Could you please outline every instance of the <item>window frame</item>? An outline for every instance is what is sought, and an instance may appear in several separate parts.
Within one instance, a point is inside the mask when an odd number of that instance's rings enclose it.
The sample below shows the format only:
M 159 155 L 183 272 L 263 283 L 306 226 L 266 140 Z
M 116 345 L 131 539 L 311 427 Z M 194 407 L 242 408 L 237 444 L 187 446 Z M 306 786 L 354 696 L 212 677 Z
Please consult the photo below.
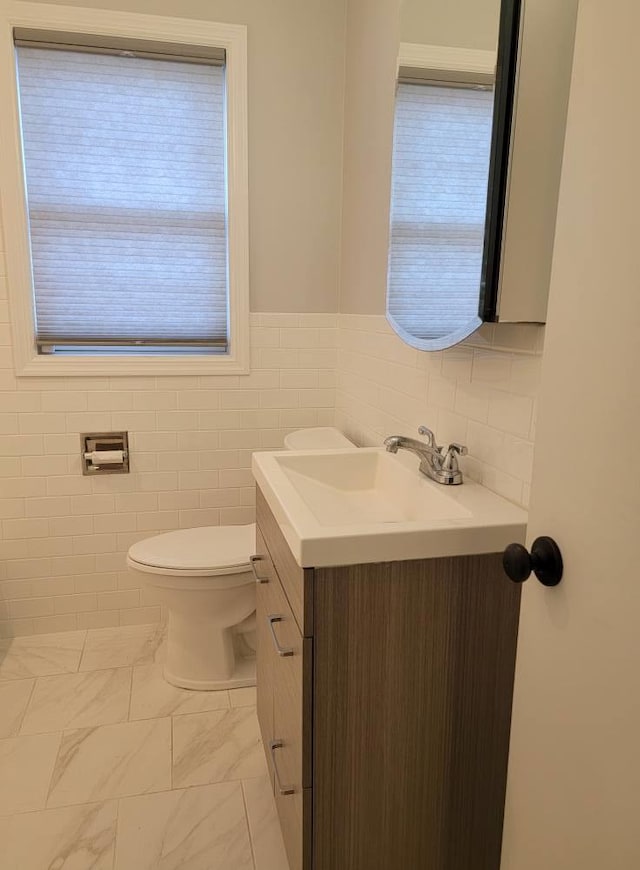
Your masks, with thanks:
M 447 85 L 447 72 L 453 84 L 460 84 L 460 76 L 495 77 L 497 57 L 497 52 L 485 50 L 410 43 L 400 43 L 397 67 L 397 80 L 401 78 L 401 69 L 422 69 L 437 73 L 439 84 Z M 439 339 L 421 339 L 410 333 L 396 320 L 390 308 L 389 279 L 388 274 L 386 292 L 386 319 L 405 343 L 419 350 L 439 351 L 467 338 L 483 325 L 479 316 L 473 318 L 456 332 Z M 392 181 L 390 185 L 389 215 L 392 216 Z
M 50 376 L 223 375 L 248 373 L 250 356 L 249 334 L 248 166 L 247 115 L 247 26 L 170 17 L 53 6 L 22 2 L 8 2 L 0 25 L 0 103 L 6 123 L 0 126 L 0 185 L 15 372 L 17 376 Z M 188 355 L 83 354 L 75 356 L 38 354 L 36 345 L 29 229 L 19 115 L 19 98 L 13 34 L 16 28 L 138 39 L 176 44 L 210 46 L 224 49 L 226 54 L 226 132 L 227 160 L 229 348 L 226 354 Z

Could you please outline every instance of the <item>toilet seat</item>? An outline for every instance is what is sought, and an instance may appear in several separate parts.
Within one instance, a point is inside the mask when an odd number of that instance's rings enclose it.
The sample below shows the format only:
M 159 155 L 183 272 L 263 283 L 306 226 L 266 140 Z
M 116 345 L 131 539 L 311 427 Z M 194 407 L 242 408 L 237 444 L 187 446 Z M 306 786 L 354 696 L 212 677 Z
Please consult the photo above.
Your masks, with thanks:
M 176 577 L 207 577 L 226 576 L 225 586 L 234 585 L 230 575 L 238 575 L 239 582 L 246 583 L 246 578 L 239 578 L 251 570 L 250 558 L 255 552 L 256 529 L 254 524 L 238 526 L 206 527 L 179 530 L 151 537 L 132 545 L 128 554 L 128 564 L 137 570 L 146 573 Z

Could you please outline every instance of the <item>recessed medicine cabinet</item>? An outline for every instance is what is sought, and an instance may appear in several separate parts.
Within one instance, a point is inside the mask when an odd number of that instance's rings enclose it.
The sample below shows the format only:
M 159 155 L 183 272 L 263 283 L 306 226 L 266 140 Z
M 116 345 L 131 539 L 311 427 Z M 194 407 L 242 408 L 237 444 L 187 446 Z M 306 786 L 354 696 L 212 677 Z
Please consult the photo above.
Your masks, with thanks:
M 395 112 L 387 308 L 387 316 L 395 331 L 409 344 L 422 350 L 440 350 L 466 339 L 485 322 L 538 323 L 545 322 L 570 80 L 577 0 L 453 0 L 444 7 L 435 0 L 403 0 Z

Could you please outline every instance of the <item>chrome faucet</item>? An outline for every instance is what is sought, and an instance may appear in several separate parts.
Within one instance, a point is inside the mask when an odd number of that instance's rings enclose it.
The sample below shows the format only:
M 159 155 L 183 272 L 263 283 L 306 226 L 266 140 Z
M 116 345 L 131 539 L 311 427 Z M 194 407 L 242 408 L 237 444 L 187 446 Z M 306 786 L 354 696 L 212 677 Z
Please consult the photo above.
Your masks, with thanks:
M 440 484 L 447 485 L 458 485 L 463 483 L 463 477 L 458 465 L 458 456 L 469 453 L 466 447 L 457 443 L 451 443 L 445 453 L 443 447 L 437 445 L 434 433 L 426 427 L 422 426 L 417 431 L 426 438 L 425 442 L 403 436 L 390 436 L 383 442 L 386 450 L 395 454 L 401 449 L 405 449 L 415 454 L 420 460 L 419 470 L 429 478 Z

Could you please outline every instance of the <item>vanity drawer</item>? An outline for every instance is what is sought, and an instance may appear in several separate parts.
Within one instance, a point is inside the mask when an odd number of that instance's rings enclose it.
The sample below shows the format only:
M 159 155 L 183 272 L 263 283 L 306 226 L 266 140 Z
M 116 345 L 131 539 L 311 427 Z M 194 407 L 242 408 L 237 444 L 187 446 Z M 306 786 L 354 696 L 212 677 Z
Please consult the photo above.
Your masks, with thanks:
M 280 585 L 263 538 L 258 529 L 257 534 L 257 554 L 253 561 L 253 568 L 257 583 L 256 598 L 257 672 L 256 676 L 257 688 L 257 713 L 265 749 L 274 738 L 274 723 L 273 719 L 274 709 L 274 688 L 273 684 L 275 659 L 271 649 L 272 643 L 267 616 L 276 611 L 281 598 L 275 596 Z M 271 780 L 273 787 L 273 774 Z
M 256 554 L 251 558 L 253 574 L 259 588 L 273 582 L 280 582 L 266 542 L 262 533 L 260 527 L 256 527 Z
M 299 629 L 303 635 L 310 636 L 313 632 L 313 569 L 303 569 L 296 562 L 277 522 L 262 493 L 258 487 L 257 494 L 257 519 L 261 532 L 269 543 L 269 551 L 273 565 L 279 577 Z
M 310 753 L 305 750 L 311 746 L 305 739 L 310 729 L 310 698 L 303 685 L 305 676 L 311 673 L 312 640 L 302 637 L 280 583 L 276 582 L 263 585 L 268 591 L 259 590 L 263 604 L 257 611 L 259 653 L 258 658 L 265 661 L 263 669 L 258 675 L 258 696 L 262 695 L 264 686 L 259 685 L 261 672 L 267 681 L 265 695 L 271 694 L 273 702 L 273 736 L 283 744 L 277 751 L 276 765 L 283 785 L 293 785 L 297 788 L 310 785 Z M 269 747 L 265 746 L 269 755 Z
M 311 759 L 310 742 L 305 747 L 305 736 L 310 734 L 310 711 L 305 705 L 303 685 L 305 669 L 310 668 L 312 639 L 302 637 L 284 592 L 279 583 L 274 583 L 269 596 L 269 602 L 274 608 L 266 614 L 265 625 L 270 644 L 269 650 L 272 664 L 270 675 L 273 698 L 273 739 L 265 746 L 272 775 L 277 809 L 291 870 L 303 870 L 303 843 L 305 786 L 310 786 L 310 765 L 305 763 Z

